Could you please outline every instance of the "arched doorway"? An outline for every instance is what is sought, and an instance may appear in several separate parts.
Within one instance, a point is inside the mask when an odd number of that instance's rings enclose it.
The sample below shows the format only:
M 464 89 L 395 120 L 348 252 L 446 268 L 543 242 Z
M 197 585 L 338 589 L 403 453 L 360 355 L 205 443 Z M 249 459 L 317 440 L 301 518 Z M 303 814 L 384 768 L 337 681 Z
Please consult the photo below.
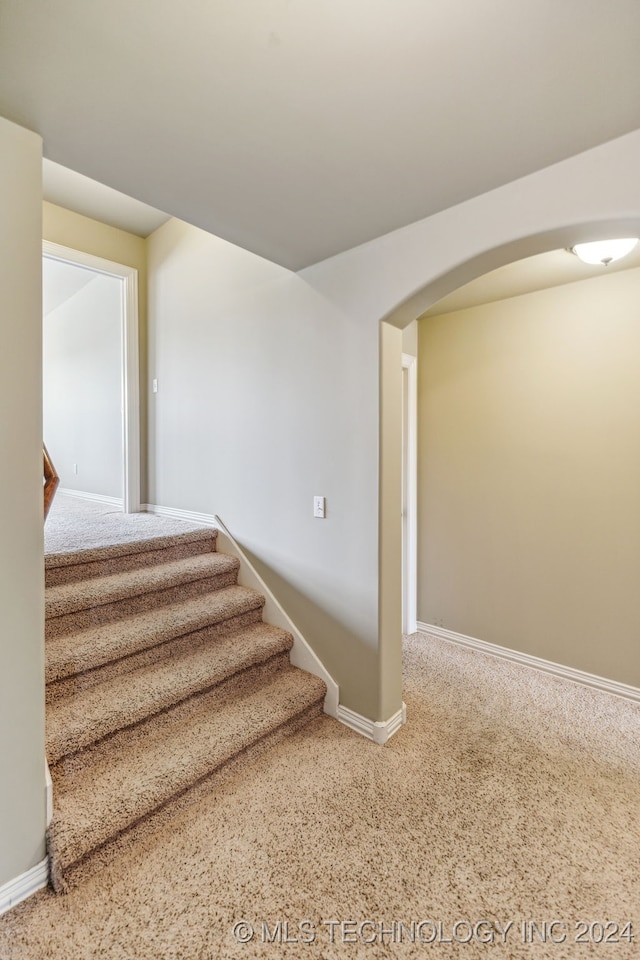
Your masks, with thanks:
M 624 670 L 612 668 L 607 672 L 607 665 L 603 659 L 602 665 L 598 667 L 598 661 L 581 658 L 578 653 L 574 658 L 574 667 L 569 662 L 572 652 L 566 653 L 559 649 L 555 657 L 562 663 L 569 663 L 569 667 L 573 669 L 576 679 L 581 670 L 586 675 L 582 682 L 591 682 L 587 676 L 589 672 L 614 679 L 614 687 L 619 680 L 624 688 Z M 412 314 L 430 300 L 436 301 L 440 291 L 453 289 L 456 271 L 452 271 L 451 275 L 440 278 L 433 284 L 418 292 L 411 300 L 412 307 L 408 310 L 408 303 L 402 306 L 399 313 L 404 315 L 404 319 L 412 318 Z M 621 235 L 628 235 L 633 231 L 638 229 L 637 221 L 630 221 L 626 219 L 614 225 L 609 220 L 603 225 L 594 225 L 590 227 L 591 237 L 595 239 L 604 236 Z M 493 259 L 499 254 L 505 265 L 513 262 L 514 258 L 509 252 L 509 245 L 498 251 L 490 251 L 489 256 Z M 467 263 L 460 266 L 460 275 L 467 275 L 476 271 L 477 264 L 485 258 L 478 258 L 475 263 Z M 548 236 L 528 238 L 527 243 L 529 247 L 553 242 Z M 584 275 L 557 280 L 555 284 L 572 284 L 574 280 L 578 282 L 586 278 Z M 559 255 L 569 258 L 569 254 L 564 251 L 558 251 Z M 432 624 L 438 622 L 437 614 L 432 614 L 437 619 L 428 621 Z M 551 653 L 545 650 L 545 656 L 551 661 Z M 542 289 L 545 284 L 539 283 L 538 289 Z M 552 280 L 548 286 L 556 286 Z M 603 277 L 604 273 L 603 268 L 599 268 Z M 607 275 L 611 281 L 612 272 Z M 634 266 L 633 261 L 627 268 Z M 512 249 L 519 248 L 515 245 Z

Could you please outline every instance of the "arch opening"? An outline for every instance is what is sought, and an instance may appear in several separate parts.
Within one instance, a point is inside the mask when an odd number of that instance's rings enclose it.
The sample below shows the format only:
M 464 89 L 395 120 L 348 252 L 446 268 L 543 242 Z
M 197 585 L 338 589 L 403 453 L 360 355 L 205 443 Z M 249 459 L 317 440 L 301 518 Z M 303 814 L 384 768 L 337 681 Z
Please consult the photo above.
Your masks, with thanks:
M 386 317 L 387 322 L 403 327 L 422 316 L 424 312 L 444 297 L 468 282 L 498 268 L 535 255 L 568 247 L 577 242 L 576 237 L 594 239 L 616 236 L 637 235 L 640 228 L 640 223 L 637 218 L 623 218 L 571 228 L 565 228 L 525 238 L 493 249 L 461 263 L 456 267 L 427 284 L 408 298 Z M 607 672 L 606 665 L 598 667 L 597 653 L 592 649 L 588 654 L 593 656 L 590 662 L 587 657 L 582 661 L 578 652 L 571 661 L 571 652 L 565 656 L 558 654 L 558 662 L 577 673 L 582 670 L 586 675 L 590 673 L 600 677 L 611 677 L 614 683 L 622 683 L 623 663 L 623 656 L 621 652 L 616 665 L 612 663 L 611 671 Z M 587 333 L 579 347 L 584 351 L 585 370 L 599 371 L 613 378 L 611 382 L 615 385 L 615 376 L 609 371 L 605 371 L 602 365 L 598 366 L 600 358 L 595 352 L 588 352 L 589 345 Z M 547 498 L 549 506 L 555 504 L 553 498 L 559 487 L 560 481 L 553 482 L 552 477 L 543 495 L 538 498 L 541 504 Z M 588 396 L 590 385 L 583 383 L 583 395 L 569 398 L 567 406 L 579 410 L 580 404 L 584 405 L 584 397 Z M 605 276 L 612 277 L 616 274 L 626 274 L 627 267 L 621 266 L 619 271 L 613 271 L 603 267 L 596 267 L 590 276 Z M 604 336 L 604 321 L 602 327 L 596 327 L 595 318 L 586 317 L 591 326 L 588 332 L 589 336 Z M 616 413 L 612 407 L 611 412 L 603 411 L 603 417 L 611 420 L 610 429 L 618 423 L 623 414 L 621 409 Z M 590 577 L 594 587 L 596 582 L 594 570 L 576 573 L 576 582 L 588 582 Z M 612 349 L 610 361 L 613 362 L 614 351 L 620 362 L 624 362 L 625 358 L 630 351 L 628 344 L 626 349 Z M 577 588 L 573 581 L 567 580 L 566 587 L 569 595 L 566 603 L 575 601 L 573 594 Z M 546 403 L 547 422 L 551 424 L 553 416 L 553 402 L 550 397 Z M 487 637 L 480 635 L 478 639 L 492 643 L 503 643 L 508 646 L 503 637 Z M 525 456 L 541 455 L 542 447 L 533 449 L 533 445 L 537 442 L 535 435 L 531 441 L 532 449 Z M 566 540 L 565 547 L 569 545 L 571 535 L 577 536 L 576 531 L 570 534 L 568 522 L 562 534 Z M 624 525 L 622 518 L 609 517 L 607 522 L 611 525 L 618 523 L 620 530 Z M 546 656 L 549 661 L 554 658 L 537 650 L 528 652 L 533 658 Z M 633 380 L 630 370 L 625 368 L 620 376 L 626 376 L 629 385 Z M 598 404 L 594 401 L 594 405 L 590 413 L 590 420 L 594 419 L 598 412 Z M 587 303 L 586 294 L 583 293 L 579 308 L 584 309 Z M 620 329 L 625 330 L 633 325 L 627 322 L 625 327 L 624 317 L 620 322 Z M 568 298 L 569 294 L 567 289 L 564 294 L 558 294 L 558 301 L 562 306 L 562 296 Z M 570 421 L 567 416 L 565 426 L 570 437 Z M 552 586 L 550 582 L 542 585 L 551 592 Z M 596 488 L 594 484 L 590 492 L 593 498 L 596 494 Z M 583 426 L 578 423 L 574 431 L 580 432 Z M 522 522 L 523 513 L 516 517 L 516 522 Z M 550 288 L 541 288 L 536 292 L 549 292 Z M 597 566 L 595 554 L 592 550 L 594 562 L 593 569 Z M 632 279 L 630 274 L 626 286 L 630 287 Z M 505 486 L 504 497 L 511 494 Z M 580 328 L 575 317 L 575 331 Z M 568 390 L 568 386 L 564 383 L 561 390 Z M 640 346 L 640 339 L 638 349 L 633 352 L 637 357 Z M 521 505 L 517 503 L 513 508 L 515 517 L 516 507 Z M 544 418 L 538 418 L 541 424 L 544 425 Z M 562 505 L 557 501 L 556 506 L 560 510 Z M 599 520 L 596 516 L 593 521 L 599 525 Z M 492 376 L 500 376 L 493 369 Z M 604 317 L 604 308 L 600 305 L 601 312 Z M 602 436 L 606 438 L 606 431 L 602 430 Z M 581 454 L 576 446 L 576 456 Z M 464 630 L 454 631 L 464 635 Z M 565 283 L 573 285 L 573 281 L 569 280 Z M 522 431 L 521 436 L 526 436 L 526 431 Z M 627 295 L 627 304 L 631 301 Z M 559 601 L 558 611 L 562 607 Z M 602 537 L 606 532 L 600 531 Z M 624 287 L 622 280 L 619 286 Z M 593 390 L 598 389 L 595 383 Z M 533 492 L 534 498 L 536 494 L 535 488 Z M 471 633 L 471 637 L 479 635 Z M 559 287 L 566 286 L 563 282 Z M 565 362 L 570 358 L 566 355 Z M 423 486 L 419 483 L 418 490 Z M 634 269 L 634 263 L 629 267 Z M 566 457 L 566 447 L 563 454 Z M 583 448 L 582 455 L 586 456 Z M 512 497 L 517 500 L 515 493 Z M 612 282 L 610 288 L 615 286 Z M 631 336 L 635 336 L 632 330 Z M 571 381 L 571 375 L 567 379 Z M 604 293 L 602 303 L 604 304 Z
M 382 320 L 402 329 L 418 318 L 435 303 L 467 283 L 503 266 L 543 253 L 563 248 L 569 248 L 578 243 L 613 237 L 640 236 L 640 215 L 587 221 L 527 235 L 487 249 L 462 260 L 454 266 L 416 289 L 387 313 Z

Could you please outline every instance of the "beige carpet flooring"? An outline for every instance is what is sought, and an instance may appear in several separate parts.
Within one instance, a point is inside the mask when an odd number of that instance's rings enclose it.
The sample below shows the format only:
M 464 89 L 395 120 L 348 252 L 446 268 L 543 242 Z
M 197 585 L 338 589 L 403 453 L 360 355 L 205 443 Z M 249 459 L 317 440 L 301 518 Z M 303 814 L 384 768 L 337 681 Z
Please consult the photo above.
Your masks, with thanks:
M 581 922 L 592 924 L 587 936 L 600 937 L 599 923 L 633 923 L 636 938 L 640 937 L 640 706 L 434 639 L 414 634 L 405 643 L 405 694 L 410 722 L 383 749 L 323 716 L 257 758 L 191 797 L 173 817 L 62 897 L 43 891 L 0 918 L 1 960 L 202 960 L 261 957 L 369 958 L 392 957 L 529 958 L 539 960 L 600 956 L 619 959 L 640 956 L 640 940 L 594 945 L 576 944 Z M 562 943 L 523 943 L 522 923 L 561 921 L 551 930 Z M 288 937 L 316 935 L 313 944 L 265 942 L 263 921 L 273 935 L 277 921 L 289 921 Z M 424 922 L 418 936 L 435 943 L 398 941 L 402 931 L 382 935 L 395 922 Z M 469 943 L 445 941 L 467 939 L 470 925 L 484 920 L 497 923 L 494 945 L 479 942 L 489 928 L 480 925 Z M 248 944 L 237 943 L 231 929 L 240 920 L 251 924 L 256 934 Z M 363 928 L 331 926 L 326 921 L 373 922 Z M 498 931 L 512 921 L 504 940 Z M 300 934 L 298 922 L 312 923 Z
M 201 525 L 182 520 L 144 513 L 125 514 L 115 506 L 84 500 L 57 492 L 45 524 L 45 555 L 94 549 L 109 545 L 183 533 L 191 529 L 199 529 Z
M 135 846 L 135 838 L 172 819 L 184 795 L 232 764 L 247 763 L 247 757 L 321 715 L 326 687 L 320 680 L 289 665 L 292 635 L 262 622 L 264 596 L 237 583 L 239 560 L 216 551 L 216 531 L 203 527 L 174 533 L 172 524 L 155 517 L 154 537 L 126 541 L 138 528 L 137 518 L 108 513 L 109 530 L 95 523 L 92 513 L 65 510 L 68 538 L 94 543 L 80 551 L 48 553 L 45 559 L 45 617 L 46 749 L 53 785 L 53 819 L 47 834 L 51 879 L 59 894 L 80 883 L 94 870 L 93 858 L 104 862 L 117 856 L 118 850 Z

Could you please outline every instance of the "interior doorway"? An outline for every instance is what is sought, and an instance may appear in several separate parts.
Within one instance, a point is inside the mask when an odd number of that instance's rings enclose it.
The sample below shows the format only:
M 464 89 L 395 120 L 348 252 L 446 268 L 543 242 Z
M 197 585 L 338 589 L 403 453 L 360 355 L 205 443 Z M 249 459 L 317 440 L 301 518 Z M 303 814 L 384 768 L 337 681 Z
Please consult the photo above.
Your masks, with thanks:
M 44 408 L 45 441 L 61 478 L 61 487 L 81 498 L 109 503 L 130 514 L 140 510 L 140 460 L 137 271 L 130 267 L 45 241 L 43 245 L 44 311 Z

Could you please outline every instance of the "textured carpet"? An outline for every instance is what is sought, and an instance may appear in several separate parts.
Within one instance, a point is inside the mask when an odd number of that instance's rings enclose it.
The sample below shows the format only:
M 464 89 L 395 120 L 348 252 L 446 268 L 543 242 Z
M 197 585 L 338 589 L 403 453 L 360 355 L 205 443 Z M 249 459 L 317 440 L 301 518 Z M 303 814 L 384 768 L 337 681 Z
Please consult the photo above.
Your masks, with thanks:
M 63 898 L 44 890 L 0 919 L 1 960 L 190 960 L 261 957 L 371 958 L 394 957 L 526 958 L 541 960 L 602 956 L 623 959 L 640 956 L 639 942 L 579 945 L 580 922 L 594 923 L 588 936 L 600 936 L 599 922 L 633 922 L 640 937 L 640 708 L 634 704 L 431 638 L 413 635 L 405 644 L 405 694 L 409 723 L 384 747 L 378 747 L 323 715 L 249 763 L 239 763 L 211 786 L 204 785 L 182 798 L 182 806 Z M 523 943 L 522 923 L 561 921 L 550 930 L 559 943 Z M 282 943 L 287 929 L 274 925 L 289 920 L 288 937 L 302 936 L 297 923 L 308 920 L 316 927 L 314 944 Z M 248 945 L 236 942 L 231 927 L 243 919 L 253 926 L 256 934 Z M 424 942 L 410 943 L 395 922 L 425 922 L 418 930 Z M 480 942 L 492 928 L 476 925 L 485 920 L 495 923 L 493 945 Z M 468 922 L 476 926 L 470 943 L 445 941 L 468 939 Z M 327 921 L 355 921 L 356 926 L 332 927 Z M 277 942 L 264 942 L 263 920 Z M 500 932 L 513 920 L 504 940 Z
M 188 530 L 202 529 L 202 525 L 146 513 L 125 514 L 114 506 L 88 501 L 58 493 L 55 497 L 45 525 L 45 554 L 71 553 L 81 550 L 89 550 L 109 545 L 183 533 Z
M 166 822 L 183 795 L 231 764 L 244 760 L 321 713 L 326 686 L 318 679 L 289 665 L 292 635 L 262 622 L 263 595 L 237 584 L 240 561 L 216 551 L 216 530 L 174 524 L 158 517 L 142 540 L 135 539 L 140 528 L 136 518 L 72 503 L 57 514 L 64 519 L 64 545 L 83 543 L 82 549 L 47 553 L 45 610 L 46 748 L 53 784 L 54 810 L 47 837 L 52 881 L 58 893 L 67 890 L 123 848 L 135 846 L 136 836 L 149 831 L 150 821 Z M 108 529 L 94 522 L 108 519 Z

